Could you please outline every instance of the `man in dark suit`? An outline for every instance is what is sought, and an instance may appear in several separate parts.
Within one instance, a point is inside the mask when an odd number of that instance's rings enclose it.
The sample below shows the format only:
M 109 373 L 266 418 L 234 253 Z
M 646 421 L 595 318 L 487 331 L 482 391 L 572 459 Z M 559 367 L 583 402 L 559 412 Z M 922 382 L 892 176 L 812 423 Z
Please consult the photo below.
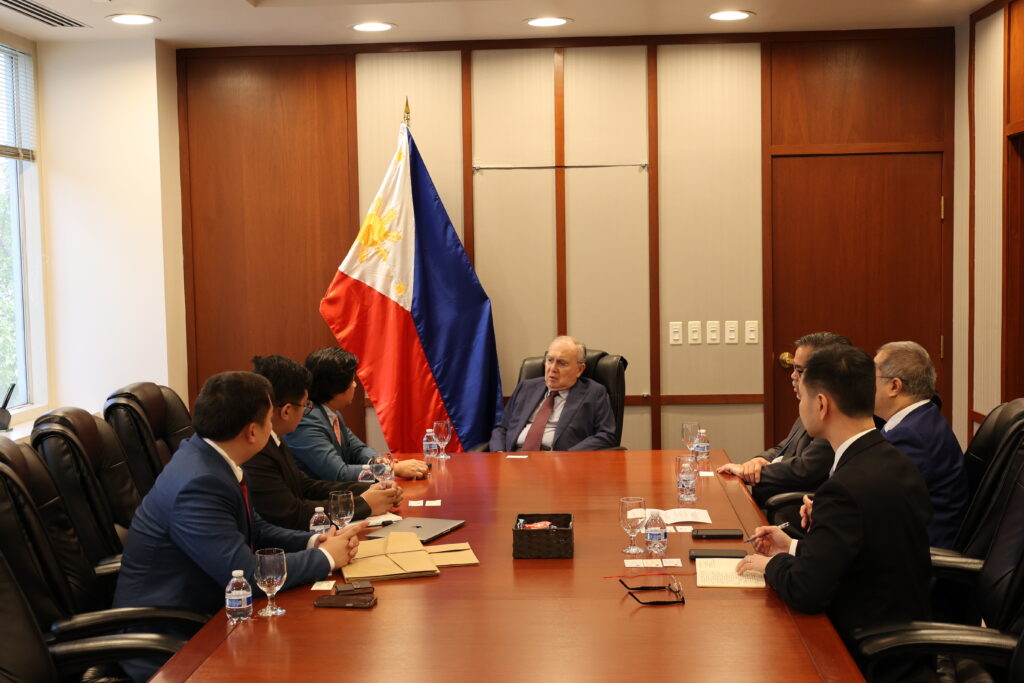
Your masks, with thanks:
M 963 452 L 949 424 L 941 414 L 939 405 L 934 401 L 936 373 L 928 352 L 912 340 L 885 344 L 878 350 L 874 360 L 877 368 L 875 411 L 884 438 L 903 452 L 917 465 L 929 490 L 934 515 L 928 526 L 929 540 L 934 547 L 951 548 L 963 517 L 968 500 L 968 485 Z
M 744 463 L 731 463 L 721 466 L 717 472 L 733 474 L 752 487 L 752 496 L 763 507 L 768 498 L 780 493 L 800 491 L 814 491 L 827 477 L 834 458 L 832 447 L 825 439 L 810 437 L 798 415 L 787 438 L 777 445 L 755 456 Z M 805 335 L 796 341 L 791 376 L 794 394 L 799 400 L 798 383 L 809 357 L 816 349 L 835 344 L 849 345 L 850 341 L 844 336 L 829 332 L 818 332 Z
M 275 546 L 287 551 L 287 577 L 283 589 L 321 579 L 350 561 L 358 546 L 357 532 L 366 527 L 364 523 L 352 525 L 344 531 L 317 535 L 284 529 L 265 522 L 250 506 L 242 465 L 265 445 L 271 430 L 271 385 L 265 378 L 246 372 L 225 372 L 207 379 L 192 410 L 195 435 L 183 442 L 137 510 L 126 540 L 114 600 L 114 607 L 157 605 L 184 608 L 213 615 L 224 603 L 224 589 L 234 569 L 242 569 L 254 589 L 255 549 Z M 153 672 L 158 664 L 145 659 L 123 663 L 139 681 Z
M 518 385 L 511 397 L 500 422 L 493 429 L 490 442 L 490 451 L 541 450 L 600 450 L 616 446 L 615 423 L 606 389 L 600 383 L 580 377 L 585 369 L 586 347 L 574 338 L 562 336 L 552 340 L 545 355 L 545 377 L 525 380 Z
M 273 388 L 272 431 L 266 446 L 242 466 L 249 481 L 253 507 L 267 521 L 286 528 L 302 530 L 307 528 L 317 506 L 327 507 L 331 491 L 352 491 L 355 501 L 355 520 L 383 513 L 401 502 L 402 489 L 396 485 L 385 488 L 380 484 L 326 481 L 312 478 L 299 470 L 287 445 L 281 437 L 294 431 L 305 412 L 313 406 L 308 400 L 308 391 L 311 375 L 308 370 L 293 360 L 277 355 L 253 358 L 254 372 L 269 380 Z
M 832 475 L 816 492 L 809 533 L 797 543 L 777 527 L 757 527 L 754 546 L 757 552 L 740 561 L 736 571 L 760 571 L 788 606 L 809 614 L 825 610 L 863 670 L 865 666 L 854 645 L 853 635 L 856 629 L 929 618 L 928 594 L 930 562 L 926 524 L 931 512 L 927 488 L 914 463 L 882 438 L 873 425 L 875 369 L 871 356 L 851 346 L 832 346 L 817 350 L 808 360 L 799 384 L 801 418 L 810 435 L 827 439 L 835 451 Z M 886 663 L 867 674 L 871 680 L 888 681 L 933 680 L 927 661 L 910 658 Z

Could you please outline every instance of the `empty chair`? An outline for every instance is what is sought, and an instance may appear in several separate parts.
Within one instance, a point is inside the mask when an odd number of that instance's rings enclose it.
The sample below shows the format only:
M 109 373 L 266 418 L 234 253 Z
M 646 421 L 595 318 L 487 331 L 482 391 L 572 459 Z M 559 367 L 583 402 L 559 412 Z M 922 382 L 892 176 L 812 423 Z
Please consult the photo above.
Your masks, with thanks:
M 608 392 L 612 411 L 616 425 L 616 445 L 620 444 L 622 436 L 625 395 L 625 371 L 628 365 L 628 360 L 619 355 L 613 355 L 599 349 L 588 349 L 585 361 L 585 368 L 582 376 L 602 384 Z M 526 357 L 521 366 L 518 382 L 544 376 L 544 356 Z
M 88 556 L 96 563 L 105 557 L 118 554 L 135 510 L 141 500 L 119 440 L 107 423 L 79 408 L 61 408 L 45 414 L 36 420 L 32 434 L 32 445 L 51 473 Z
M 172 389 L 149 382 L 140 382 L 123 387 L 110 395 L 104 405 L 104 417 L 117 434 L 125 450 L 130 468 L 140 494 L 144 496 L 150 489 L 156 477 L 184 439 L 194 434 L 190 413 L 182 400 Z
M 991 411 L 979 427 L 965 452 L 965 462 L 969 483 L 969 490 L 972 497 L 979 487 L 989 467 L 1001 452 L 1000 448 L 1009 435 L 1024 426 L 1024 398 L 1019 398 L 1000 405 Z

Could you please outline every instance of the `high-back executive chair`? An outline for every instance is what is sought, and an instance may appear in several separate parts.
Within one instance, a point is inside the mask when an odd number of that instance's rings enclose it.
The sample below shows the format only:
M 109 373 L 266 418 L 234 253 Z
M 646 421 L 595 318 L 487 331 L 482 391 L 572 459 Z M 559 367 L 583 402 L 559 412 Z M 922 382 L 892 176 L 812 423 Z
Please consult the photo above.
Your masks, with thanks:
M 599 349 L 588 349 L 585 362 L 586 366 L 582 376 L 602 384 L 607 389 L 616 425 L 615 446 L 621 444 L 625 396 L 625 373 L 628 363 L 627 359 L 619 355 L 613 355 Z M 524 358 L 520 371 L 518 382 L 544 376 L 544 356 Z
M 122 552 L 122 543 L 135 511 L 141 500 L 120 442 L 110 426 L 102 420 L 79 408 L 67 407 L 48 412 L 36 420 L 32 434 L 32 446 L 46 464 L 70 514 L 83 546 L 93 562 L 98 563 L 101 559 Z
M 194 434 L 190 413 L 182 400 L 172 389 L 149 382 L 139 382 L 124 387 L 110 394 L 104 405 L 104 418 L 113 427 L 125 450 L 130 468 L 140 495 L 144 496 L 182 441 Z

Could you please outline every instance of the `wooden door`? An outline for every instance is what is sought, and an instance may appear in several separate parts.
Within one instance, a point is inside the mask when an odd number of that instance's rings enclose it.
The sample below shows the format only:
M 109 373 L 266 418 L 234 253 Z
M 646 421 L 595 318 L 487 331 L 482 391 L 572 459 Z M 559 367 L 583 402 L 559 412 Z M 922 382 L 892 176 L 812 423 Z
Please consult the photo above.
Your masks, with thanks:
M 318 311 L 319 302 L 357 233 L 354 116 L 351 106 L 352 56 L 326 54 L 278 55 L 183 56 L 179 68 L 181 112 L 185 255 L 190 391 L 193 398 L 207 377 L 224 370 L 250 369 L 253 355 L 281 354 L 302 362 L 311 350 L 337 343 Z M 361 394 L 344 417 L 357 433 L 363 433 L 364 413 Z
M 772 161 L 772 334 L 769 351 L 773 371 L 768 375 L 774 411 L 773 430 L 775 444 L 786 436 L 797 414 L 788 372 L 775 361 L 781 352 L 793 352 L 793 341 L 811 331 L 839 332 L 872 355 L 881 343 L 913 339 L 929 350 L 939 376 L 939 390 L 947 417 L 952 402 L 949 353 L 942 354 L 944 321 L 942 249 L 943 230 L 952 230 L 940 219 L 943 164 L 942 153 L 774 157 Z

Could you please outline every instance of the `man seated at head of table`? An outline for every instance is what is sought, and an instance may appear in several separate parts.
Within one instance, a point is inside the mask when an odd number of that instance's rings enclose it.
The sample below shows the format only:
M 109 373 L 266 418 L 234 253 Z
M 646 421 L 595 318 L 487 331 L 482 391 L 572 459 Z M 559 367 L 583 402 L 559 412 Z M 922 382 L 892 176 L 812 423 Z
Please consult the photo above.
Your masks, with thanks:
M 818 350 L 809 357 L 799 383 L 800 415 L 810 436 L 827 439 L 836 453 L 829 479 L 816 490 L 809 532 L 797 543 L 777 527 L 758 527 L 755 531 L 755 551 L 737 564 L 737 573 L 753 570 L 765 574 L 766 580 L 786 604 L 804 613 L 826 612 L 860 666 L 865 669 L 851 638 L 857 629 L 929 618 L 930 559 L 926 526 L 932 510 L 924 480 L 914 462 L 884 439 L 874 426 L 875 365 L 870 355 L 852 346 L 832 346 Z M 931 680 L 927 658 L 890 661 L 874 671 L 872 680 L 885 681 Z
M 968 500 L 968 485 L 963 452 L 949 424 L 941 414 L 935 391 L 936 373 L 927 350 L 911 340 L 887 343 L 879 348 L 875 357 L 877 373 L 875 412 L 883 437 L 909 457 L 919 467 L 930 494 L 934 514 L 928 526 L 929 541 L 936 547 L 951 548 L 963 517 Z
M 304 363 L 312 376 L 309 392 L 313 407 L 309 413 L 302 416 L 297 428 L 284 439 L 302 470 L 316 479 L 340 482 L 356 480 L 363 468 L 377 453 L 363 442 L 345 425 L 340 412 L 351 404 L 355 394 L 358 360 L 355 355 L 339 347 L 328 347 L 311 352 Z M 395 462 L 394 471 L 397 476 L 413 479 L 424 478 L 427 472 L 427 465 L 422 460 L 409 459 Z
M 560 336 L 551 341 L 544 358 L 544 377 L 524 380 L 514 390 L 500 422 L 493 429 L 489 446 L 491 451 L 582 450 L 600 450 L 614 447 L 616 426 L 607 391 L 600 383 L 580 376 L 585 369 L 586 346 L 572 337 Z
M 764 506 L 768 498 L 780 493 L 799 491 L 814 491 L 828 476 L 834 457 L 831 445 L 824 438 L 815 438 L 808 434 L 798 415 L 786 439 L 777 445 L 755 456 L 744 463 L 730 463 L 722 466 L 716 471 L 736 475 L 753 488 L 751 493 L 759 505 Z M 830 332 L 817 332 L 805 335 L 796 341 L 790 377 L 795 397 L 799 400 L 798 383 L 809 357 L 816 349 L 835 344 L 850 345 L 850 341 L 844 336 Z
M 137 509 L 126 540 L 113 603 L 113 607 L 142 606 L 178 607 L 213 615 L 224 603 L 224 591 L 233 570 L 241 569 L 255 591 L 255 549 L 273 547 L 286 550 L 287 576 L 283 589 L 321 579 L 350 561 L 358 547 L 357 533 L 366 527 L 365 522 L 321 535 L 284 529 L 266 522 L 251 506 L 242 465 L 264 447 L 271 434 L 272 385 L 264 378 L 249 372 L 225 372 L 208 378 L 193 407 L 194 435 L 182 443 Z M 145 680 L 160 664 L 150 660 L 132 660 L 123 666 L 137 680 Z
M 401 502 L 402 489 L 396 485 L 383 489 L 384 484 L 370 484 L 355 482 L 334 482 L 315 479 L 300 471 L 283 437 L 293 432 L 304 414 L 313 408 L 307 397 L 311 374 L 306 368 L 293 360 L 279 355 L 253 358 L 254 371 L 269 380 L 273 388 L 274 402 L 271 412 L 272 430 L 266 446 L 242 466 L 250 484 L 250 494 L 254 508 L 267 521 L 286 528 L 305 530 L 318 505 L 327 510 L 330 493 L 334 491 L 352 491 L 355 502 L 355 520 L 386 512 Z

